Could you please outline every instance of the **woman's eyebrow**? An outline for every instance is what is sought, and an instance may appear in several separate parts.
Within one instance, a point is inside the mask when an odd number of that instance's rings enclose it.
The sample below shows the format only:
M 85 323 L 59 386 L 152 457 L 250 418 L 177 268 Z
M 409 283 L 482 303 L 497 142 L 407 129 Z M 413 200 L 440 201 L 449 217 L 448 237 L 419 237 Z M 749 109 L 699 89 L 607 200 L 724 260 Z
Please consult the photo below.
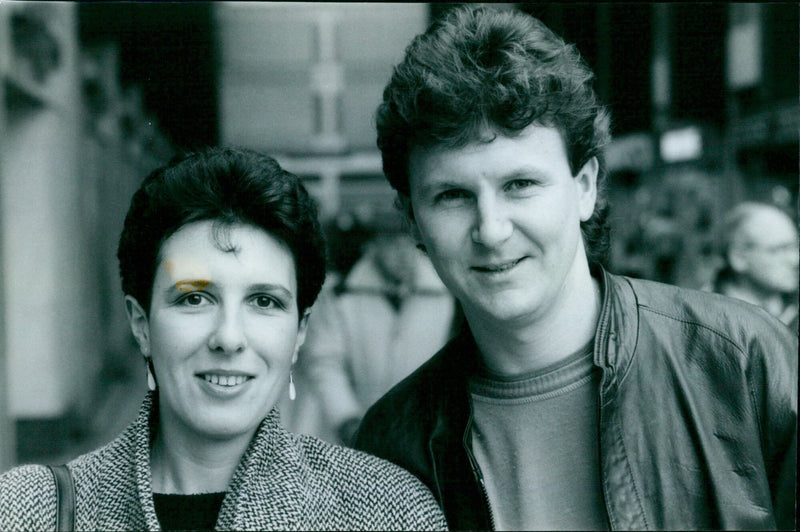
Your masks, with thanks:
M 269 292 L 273 293 L 277 292 L 288 298 L 293 298 L 292 291 L 283 285 L 282 284 L 268 283 L 257 283 L 250 286 L 250 290 L 254 292 Z
M 180 280 L 174 283 L 175 288 L 180 291 L 184 293 L 193 292 L 191 291 L 201 290 L 212 284 L 210 280 L 198 279 L 195 280 L 189 279 L 185 280 Z

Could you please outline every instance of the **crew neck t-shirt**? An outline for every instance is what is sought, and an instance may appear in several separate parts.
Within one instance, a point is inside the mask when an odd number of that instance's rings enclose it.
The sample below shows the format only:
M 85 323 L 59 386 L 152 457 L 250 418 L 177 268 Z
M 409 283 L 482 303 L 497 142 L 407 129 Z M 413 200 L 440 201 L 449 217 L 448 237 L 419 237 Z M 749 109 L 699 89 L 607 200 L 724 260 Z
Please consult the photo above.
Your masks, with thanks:
M 475 457 L 482 472 L 496 530 L 609 530 L 603 497 L 599 466 L 598 425 L 598 391 L 600 372 L 593 364 L 592 346 L 588 345 L 571 356 L 547 368 L 514 378 L 494 374 L 484 366 L 480 374 L 470 379 L 469 388 L 473 411 L 472 446 Z
M 213 530 L 226 492 L 215 492 L 213 493 L 189 494 L 172 494 L 154 493 L 153 496 L 156 515 L 162 530 Z

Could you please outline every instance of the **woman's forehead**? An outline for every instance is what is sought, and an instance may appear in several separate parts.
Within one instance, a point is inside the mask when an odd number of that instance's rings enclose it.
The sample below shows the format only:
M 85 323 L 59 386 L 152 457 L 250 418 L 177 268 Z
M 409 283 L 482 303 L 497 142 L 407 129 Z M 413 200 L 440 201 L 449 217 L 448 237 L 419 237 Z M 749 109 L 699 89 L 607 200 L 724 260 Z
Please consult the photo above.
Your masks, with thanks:
M 255 274 L 259 272 L 273 276 L 281 269 L 290 270 L 294 277 L 294 258 L 288 246 L 281 240 L 262 228 L 248 224 L 227 224 L 222 234 L 212 220 L 187 224 L 172 235 L 162 244 L 158 262 L 170 279 L 186 278 L 210 280 L 213 271 L 213 266 L 221 260 L 228 262 L 235 261 L 239 269 L 251 271 Z

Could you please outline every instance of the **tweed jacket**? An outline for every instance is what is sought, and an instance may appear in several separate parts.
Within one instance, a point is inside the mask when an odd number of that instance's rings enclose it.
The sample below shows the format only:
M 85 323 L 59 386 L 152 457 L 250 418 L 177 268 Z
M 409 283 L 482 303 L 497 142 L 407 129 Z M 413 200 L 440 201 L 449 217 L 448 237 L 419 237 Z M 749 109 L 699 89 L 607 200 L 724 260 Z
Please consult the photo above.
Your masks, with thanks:
M 388 462 L 355 450 L 332 445 L 309 436 L 291 434 L 281 427 L 277 409 L 273 409 L 262 422 L 234 474 L 220 510 L 215 529 L 252 530 L 320 530 L 388 529 L 444 530 L 446 525 L 444 517 L 431 493 L 411 474 Z M 67 464 L 75 480 L 76 500 L 75 529 L 83 530 L 160 530 L 152 496 L 149 444 L 155 419 L 153 393 L 148 393 L 137 419 L 114 441 Z M 55 486 L 51 473 L 42 465 L 23 465 L 0 475 L 0 530 L 51 530 L 55 527 L 56 504 Z

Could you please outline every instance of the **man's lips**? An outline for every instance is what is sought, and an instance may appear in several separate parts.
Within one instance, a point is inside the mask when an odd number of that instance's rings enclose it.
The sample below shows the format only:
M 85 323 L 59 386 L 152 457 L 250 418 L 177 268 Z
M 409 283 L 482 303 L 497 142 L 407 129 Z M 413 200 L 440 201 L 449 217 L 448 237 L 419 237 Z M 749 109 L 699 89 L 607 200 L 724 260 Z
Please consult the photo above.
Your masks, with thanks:
M 471 268 L 475 271 L 482 273 L 502 273 L 512 269 L 525 259 L 525 257 L 507 261 L 500 261 L 474 266 Z

